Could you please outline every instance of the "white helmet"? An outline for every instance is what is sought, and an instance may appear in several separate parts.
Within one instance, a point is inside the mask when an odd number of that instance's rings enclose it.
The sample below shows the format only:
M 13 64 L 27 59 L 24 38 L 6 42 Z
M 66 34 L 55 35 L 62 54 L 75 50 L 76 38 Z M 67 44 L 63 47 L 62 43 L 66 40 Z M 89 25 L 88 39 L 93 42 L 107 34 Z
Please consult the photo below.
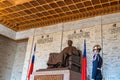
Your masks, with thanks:
M 93 51 L 97 49 L 98 50 L 100 51 L 101 49 L 100 45 L 96 44 L 98 45 L 94 45 L 93 50 Z

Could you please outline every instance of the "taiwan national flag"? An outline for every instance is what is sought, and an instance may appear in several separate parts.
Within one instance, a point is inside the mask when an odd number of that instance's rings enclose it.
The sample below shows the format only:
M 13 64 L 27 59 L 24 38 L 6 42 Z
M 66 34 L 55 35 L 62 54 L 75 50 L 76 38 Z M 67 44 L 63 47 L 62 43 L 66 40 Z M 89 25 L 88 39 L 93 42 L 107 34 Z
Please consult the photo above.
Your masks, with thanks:
M 87 64 L 86 51 L 86 40 L 84 40 L 84 51 L 82 59 L 82 76 L 81 80 L 87 80 Z
M 28 80 L 30 80 L 30 75 L 32 74 L 34 66 L 35 55 L 36 49 L 36 43 L 34 47 L 34 52 L 32 56 L 32 58 L 29 69 L 28 76 Z

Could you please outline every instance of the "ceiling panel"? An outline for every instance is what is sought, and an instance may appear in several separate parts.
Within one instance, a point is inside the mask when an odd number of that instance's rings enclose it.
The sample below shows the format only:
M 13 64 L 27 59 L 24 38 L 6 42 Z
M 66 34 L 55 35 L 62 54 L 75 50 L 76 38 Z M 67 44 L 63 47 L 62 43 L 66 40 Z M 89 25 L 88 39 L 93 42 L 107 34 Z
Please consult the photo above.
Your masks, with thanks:
M 24 2 L 23 2 L 20 0 L 0 0 L 0 23 L 13 30 L 18 31 L 26 30 L 28 29 L 40 27 L 51 25 L 63 22 L 67 22 L 70 21 L 83 19 L 96 16 L 109 14 L 113 13 L 118 12 L 120 11 L 120 1 L 118 0 L 24 0 Z

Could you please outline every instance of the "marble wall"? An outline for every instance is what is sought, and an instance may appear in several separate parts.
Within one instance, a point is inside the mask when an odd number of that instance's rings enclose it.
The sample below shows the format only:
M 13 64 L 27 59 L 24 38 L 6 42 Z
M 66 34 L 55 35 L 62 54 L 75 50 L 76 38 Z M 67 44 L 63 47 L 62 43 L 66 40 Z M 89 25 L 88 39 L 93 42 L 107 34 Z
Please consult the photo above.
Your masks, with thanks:
M 120 76 L 119 76 L 120 74 L 120 70 L 119 72 L 120 68 L 120 65 L 119 67 L 120 63 L 120 41 L 119 43 L 120 39 L 120 23 L 117 23 L 116 26 L 112 24 L 104 25 L 103 28 L 103 57 L 104 61 L 103 68 L 103 73 L 105 80 L 114 80 L 112 79 L 116 80 L 120 80 Z
M 25 55 L 27 42 L 19 43 L 15 43 L 17 42 L 12 41 L 1 36 L 0 37 L 0 80 L 21 80 L 21 77 L 23 66 Z
M 17 43 L 16 52 L 14 62 L 12 69 L 12 71 L 11 80 L 21 80 L 22 73 L 24 61 L 25 60 L 25 56 L 26 50 L 27 42 L 23 42 L 21 43 Z
M 3 37 L 0 37 L 0 80 L 9 80 L 11 78 L 13 65 L 14 63 L 15 56 L 17 44 L 14 42 L 7 39 Z

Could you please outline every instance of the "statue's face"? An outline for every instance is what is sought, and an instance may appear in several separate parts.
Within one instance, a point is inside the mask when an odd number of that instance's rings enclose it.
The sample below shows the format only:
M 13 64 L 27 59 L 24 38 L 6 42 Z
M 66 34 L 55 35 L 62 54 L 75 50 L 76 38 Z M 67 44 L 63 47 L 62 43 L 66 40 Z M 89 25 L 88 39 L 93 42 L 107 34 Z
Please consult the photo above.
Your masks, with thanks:
M 70 40 L 68 40 L 68 45 L 71 46 L 72 46 L 72 41 Z

